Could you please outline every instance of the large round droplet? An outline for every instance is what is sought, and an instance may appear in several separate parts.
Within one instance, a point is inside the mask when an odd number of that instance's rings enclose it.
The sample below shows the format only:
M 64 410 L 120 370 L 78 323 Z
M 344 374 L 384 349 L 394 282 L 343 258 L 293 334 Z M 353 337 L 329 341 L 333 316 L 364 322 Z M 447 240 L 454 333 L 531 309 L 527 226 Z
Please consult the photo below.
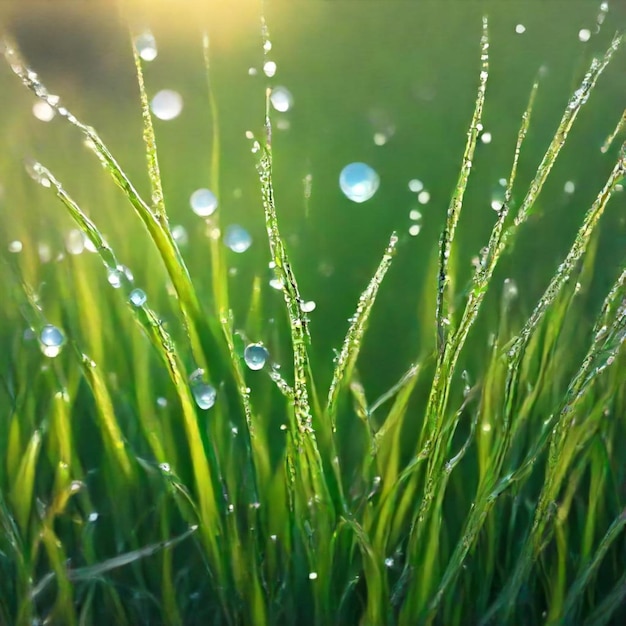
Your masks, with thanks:
M 367 201 L 375 194 L 378 189 L 380 182 L 379 174 L 367 164 L 359 162 L 353 162 L 342 169 L 339 179 L 340 188 L 346 197 L 355 202 L 360 203 Z
M 190 197 L 190 204 L 193 212 L 202 217 L 210 216 L 217 209 L 218 201 L 214 193 L 208 189 L 202 188 L 193 192 Z
M 143 306 L 147 302 L 147 297 L 145 293 L 142 289 L 136 288 L 131 291 L 129 296 L 129 300 L 134 306 L 139 307 Z
M 48 357 L 53 358 L 57 356 L 61 351 L 65 342 L 65 337 L 62 331 L 52 324 L 47 324 L 40 330 L 39 339 L 40 347 L 43 354 Z
M 269 356 L 267 349 L 261 343 L 252 343 L 245 348 L 244 355 L 244 360 L 247 366 L 252 370 L 259 370 L 263 368 Z
M 286 87 L 278 86 L 272 90 L 270 98 L 273 108 L 279 112 L 286 112 L 293 106 L 293 97 L 290 91 Z
M 243 253 L 249 248 L 252 243 L 252 239 L 251 236 L 246 229 L 238 225 L 232 225 L 228 226 L 224 235 L 224 244 L 233 251 L 237 253 Z
M 183 106 L 183 100 L 181 95 L 177 91 L 166 89 L 158 92 L 153 98 L 151 102 L 151 108 L 155 116 L 162 120 L 171 120 L 175 118 L 181 113 Z

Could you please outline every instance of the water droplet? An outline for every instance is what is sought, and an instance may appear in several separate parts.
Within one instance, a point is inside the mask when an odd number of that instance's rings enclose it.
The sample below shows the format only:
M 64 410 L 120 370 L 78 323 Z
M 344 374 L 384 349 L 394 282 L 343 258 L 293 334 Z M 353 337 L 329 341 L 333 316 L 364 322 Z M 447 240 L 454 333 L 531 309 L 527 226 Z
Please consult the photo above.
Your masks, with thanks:
M 192 209 L 198 216 L 205 217 L 209 216 L 214 213 L 218 206 L 218 201 L 214 193 L 208 189 L 202 188 L 193 192 L 190 197 L 190 204 Z
M 216 389 L 211 385 L 207 384 L 204 380 L 204 370 L 200 369 L 197 369 L 189 376 L 190 386 L 195 400 L 198 407 L 204 410 L 210 409 L 215 404 L 217 396 Z
M 92 523 L 98 520 L 99 515 L 97 512 L 93 512 L 88 515 L 88 521 Z
M 65 245 L 67 252 L 73 255 L 81 255 L 85 248 L 85 238 L 83 232 L 77 229 L 71 229 L 67 234 L 65 240 Z
M 286 88 L 282 86 L 277 86 L 272 90 L 270 98 L 271 103 L 275 110 L 279 112 L 287 112 L 293 105 L 293 97 L 290 91 Z
M 37 247 L 39 258 L 42 263 L 46 263 L 50 261 L 52 257 L 52 252 L 51 248 L 49 244 L 45 242 L 39 242 Z
M 45 122 L 49 122 L 53 119 L 55 115 L 55 111 L 53 107 L 47 102 L 43 100 L 39 100 L 34 103 L 32 108 L 32 112 L 35 117 L 41 121 Z
M 300 307 L 301 311 L 305 313 L 309 313 L 316 309 L 316 303 L 313 301 L 304 301 L 300 303 Z
M 271 78 L 272 77 L 276 74 L 277 66 L 275 62 L 273 61 L 266 61 L 263 66 L 263 71 L 266 76 Z
M 112 287 L 116 289 L 121 287 L 123 273 L 120 269 L 116 268 L 108 268 L 107 273 L 107 279 L 109 283 Z
M 249 67 L 248 70 L 248 75 L 251 76 L 255 76 L 258 74 L 258 70 L 254 67 Z
M 526 27 L 523 24 L 519 23 L 515 26 L 515 32 L 518 34 L 522 34 L 526 31 Z
M 224 244 L 233 251 L 237 253 L 243 253 L 251 246 L 252 242 L 251 236 L 246 229 L 236 224 L 228 226 L 224 235 Z
M 423 182 L 421 180 L 417 179 L 411 179 L 408 184 L 409 190 L 415 193 L 418 193 L 423 190 L 424 186 Z
M 147 302 L 147 297 L 144 291 L 138 288 L 132 290 L 129 296 L 129 300 L 134 306 L 139 307 L 143 306 Z
M 378 146 L 382 146 L 386 144 L 389 138 L 385 133 L 381 132 L 378 132 L 374 134 L 373 138 L 374 144 Z
M 493 192 L 490 204 L 491 207 L 494 211 L 499 212 L 503 209 L 504 205 L 505 197 L 504 189 L 499 186 Z
M 567 181 L 564 186 L 564 192 L 567 194 L 573 194 L 575 191 L 575 183 L 572 181 Z
M 409 218 L 414 221 L 418 221 L 422 219 L 422 215 L 420 211 L 416 209 L 412 209 L 409 213 Z
M 174 119 L 181 113 L 183 106 L 183 100 L 181 95 L 176 91 L 168 89 L 165 89 L 158 92 L 153 98 L 151 102 L 151 108 L 155 116 L 160 119 L 166 121 Z
M 394 566 L 394 559 L 390 557 L 389 557 L 384 560 L 385 567 L 390 568 Z
M 62 331 L 52 324 L 47 324 L 40 330 L 39 339 L 40 347 L 43 354 L 48 357 L 53 358 L 57 356 L 61 351 L 65 342 L 65 337 Z
M 492 139 L 492 135 L 491 132 L 487 131 L 481 134 L 480 139 L 483 144 L 487 144 L 491 143 Z
M 171 471 L 171 468 L 169 463 L 166 463 L 164 462 L 159 464 L 159 467 L 163 472 L 168 473 Z
M 423 190 L 418 194 L 417 199 L 420 204 L 426 204 L 430 201 L 430 197 L 431 197 L 429 192 L 425 190 Z
M 315 580 L 318 578 L 318 574 L 315 572 L 310 572 L 308 576 L 309 580 Z
M 367 164 L 360 162 L 355 162 L 344 167 L 340 174 L 339 181 L 340 187 L 342 191 L 347 198 L 357 203 L 361 203 L 370 199 L 377 192 L 380 182 L 379 174 Z
M 135 46 L 140 57 L 145 61 L 149 62 L 155 60 L 158 54 L 156 41 L 153 35 L 150 31 L 145 31 L 135 38 Z
M 418 236 L 421 231 L 421 225 L 419 224 L 413 224 L 409 227 L 408 231 L 410 236 Z
M 272 278 L 269 282 L 269 284 L 272 288 L 277 290 L 281 290 L 283 286 L 283 284 L 281 280 L 277 278 Z
M 252 343 L 245 348 L 244 355 L 244 360 L 247 366 L 252 370 L 259 370 L 263 368 L 269 356 L 267 349 L 261 343 Z
M 591 36 L 591 32 L 590 30 L 585 28 L 586 29 L 581 29 L 578 34 L 578 37 L 581 42 L 587 42 L 589 41 Z
M 180 225 L 175 225 L 172 229 L 172 236 L 175 241 L 179 246 L 183 246 L 187 245 L 188 241 L 188 234 L 184 226 Z
M 23 245 L 21 241 L 19 240 L 13 240 L 15 241 L 11 241 L 8 245 L 8 251 L 12 253 L 20 253 L 23 249 Z
M 158 397 L 156 401 L 157 405 L 161 408 L 165 408 L 168 404 L 168 402 L 166 398 L 161 396 L 159 397 Z

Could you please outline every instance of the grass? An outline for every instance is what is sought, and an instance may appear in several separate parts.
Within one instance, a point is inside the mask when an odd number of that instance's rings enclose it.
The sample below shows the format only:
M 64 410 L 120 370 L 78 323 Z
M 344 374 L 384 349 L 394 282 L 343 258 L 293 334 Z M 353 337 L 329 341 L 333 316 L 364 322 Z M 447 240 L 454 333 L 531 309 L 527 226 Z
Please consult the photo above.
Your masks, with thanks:
M 437 288 L 425 291 L 422 302 L 432 304 L 432 322 L 422 332 L 435 338 L 433 351 L 421 354 L 391 390 L 370 404 L 359 377 L 358 360 L 377 295 L 397 252 L 394 232 L 358 302 L 337 356 L 329 390 L 319 388 L 309 357 L 312 338 L 289 248 L 280 230 L 280 194 L 273 186 L 272 127 L 268 90 L 262 136 L 253 143 L 271 262 L 283 293 L 292 362 L 285 373 L 267 364 L 265 384 L 252 377 L 242 358 L 247 339 L 263 327 L 260 276 L 255 280 L 246 328 L 235 328 L 218 212 L 207 219 L 211 265 L 209 304 L 197 294 L 198 268 L 187 267 L 170 227 L 159 170 L 157 147 L 139 55 L 135 55 L 152 201 L 145 201 L 96 131 L 63 107 L 22 60 L 8 39 L 1 50 L 19 80 L 80 133 L 144 225 L 145 246 L 152 246 L 161 265 L 140 290 L 92 216 L 71 197 L 72 181 L 62 182 L 37 160 L 26 163 L 32 178 L 55 196 L 97 254 L 101 268 L 80 255 L 47 271 L 57 297 L 43 299 L 33 287 L 42 275 L 36 254 L 4 255 L 0 275 L 10 297 L 2 303 L 2 348 L 9 357 L 2 371 L 0 443 L 0 624 L 105 624 L 507 624 L 520 623 L 591 624 L 619 623 L 625 616 L 624 540 L 626 471 L 620 444 L 625 434 L 626 270 L 622 268 L 597 311 L 593 330 L 580 330 L 594 268 L 600 219 L 626 171 L 624 145 L 569 249 L 526 321 L 514 316 L 515 284 L 495 285 L 495 270 L 503 256 L 510 255 L 578 115 L 623 41 L 617 36 L 602 58 L 594 60 L 570 99 L 547 150 L 525 192 L 518 191 L 517 170 L 540 84 L 534 83 L 520 125 L 503 204 L 468 284 L 458 288 L 456 233 L 473 162 L 489 78 L 489 32 L 483 20 L 478 89 L 459 176 L 449 206 L 437 256 Z M 488 292 L 501 290 L 497 327 L 489 340 L 489 355 L 473 382 L 458 365 Z M 210 180 L 219 197 L 219 119 L 211 84 L 209 40 L 203 42 L 213 133 Z M 143 296 L 169 283 L 176 311 L 167 323 Z M 53 352 L 42 342 L 51 325 L 62 329 L 64 342 Z M 113 302 L 97 289 L 103 275 L 115 289 Z M 602 150 L 607 151 L 623 126 L 623 115 Z M 423 403 L 415 396 L 418 383 L 430 389 Z M 514 188 L 523 199 L 517 209 L 512 201 Z

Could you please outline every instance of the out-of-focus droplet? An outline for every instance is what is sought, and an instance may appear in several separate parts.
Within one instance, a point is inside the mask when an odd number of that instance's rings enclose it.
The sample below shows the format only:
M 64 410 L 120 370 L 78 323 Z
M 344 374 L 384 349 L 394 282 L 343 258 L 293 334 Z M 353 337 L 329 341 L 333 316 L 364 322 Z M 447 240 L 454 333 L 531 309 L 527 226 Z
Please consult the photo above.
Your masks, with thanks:
M 183 107 L 183 100 L 181 95 L 176 91 L 168 89 L 165 89 L 158 92 L 153 98 L 151 102 L 151 108 L 155 116 L 160 119 L 166 121 L 174 119 L 180 115 Z
M 145 31 L 135 38 L 135 46 L 139 55 L 143 60 L 149 62 L 157 58 L 158 53 L 156 41 L 153 35 L 150 31 Z
M 234 224 L 229 226 L 228 226 L 225 232 L 223 241 L 226 246 L 236 253 L 243 253 L 252 245 L 252 238 L 246 229 L 238 225 Z
M 43 100 L 39 100 L 33 104 L 32 111 L 34 116 L 41 121 L 45 122 L 49 122 L 53 119 L 55 115 L 55 111 L 53 107 L 47 102 Z
M 202 217 L 207 217 L 214 213 L 218 206 L 218 202 L 217 198 L 213 192 L 205 188 L 201 188 L 193 192 L 190 197 L 190 204 L 193 212 Z
M 290 91 L 286 87 L 278 86 L 272 90 L 270 97 L 271 104 L 276 111 L 281 112 L 287 112 L 293 105 L 293 97 Z

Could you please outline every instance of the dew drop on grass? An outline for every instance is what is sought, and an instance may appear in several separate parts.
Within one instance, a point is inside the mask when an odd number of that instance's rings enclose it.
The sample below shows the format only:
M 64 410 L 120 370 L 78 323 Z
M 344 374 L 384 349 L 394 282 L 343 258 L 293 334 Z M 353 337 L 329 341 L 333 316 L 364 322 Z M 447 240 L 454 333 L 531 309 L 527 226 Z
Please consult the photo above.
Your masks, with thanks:
M 47 102 L 43 100 L 39 100 L 34 103 L 32 108 L 32 112 L 35 117 L 41 121 L 45 122 L 49 122 L 53 119 L 55 115 L 55 111 L 53 107 Z
M 418 221 L 422 219 L 422 215 L 420 211 L 416 209 L 412 209 L 409 213 L 409 218 L 414 221 Z
M 261 343 L 252 343 L 247 346 L 244 351 L 244 360 L 249 369 L 254 370 L 261 370 L 265 365 L 269 356 L 267 349 Z
M 190 205 L 195 214 L 202 217 L 208 217 L 214 213 L 218 206 L 218 200 L 214 193 L 208 189 L 204 188 L 200 188 L 193 192 L 190 197 Z
M 316 305 L 315 301 L 304 301 L 300 303 L 300 308 L 302 312 L 307 313 L 311 312 L 316 309 Z
M 134 306 L 139 307 L 143 306 L 147 302 L 147 297 L 144 291 L 138 288 L 134 288 L 131 292 L 129 296 L 129 300 Z
M 421 225 L 419 224 L 412 224 L 409 228 L 408 233 L 409 231 L 409 235 L 414 237 L 418 235 L 421 231 Z
M 107 279 L 109 283 L 113 288 L 117 289 L 121 287 L 123 273 L 120 269 L 116 268 L 108 268 L 107 273 Z
M 523 24 L 519 23 L 515 26 L 515 32 L 518 34 L 522 34 L 526 31 L 526 27 Z
M 317 579 L 318 577 L 318 576 L 317 572 L 310 572 L 308 576 L 309 580 L 311 580 L 312 581 Z
M 155 116 L 160 119 L 166 121 L 174 119 L 180 115 L 183 107 L 183 100 L 181 95 L 176 91 L 168 89 L 165 89 L 158 92 L 153 98 L 151 102 L 151 108 Z
M 575 183 L 572 181 L 567 181 L 564 186 L 564 192 L 569 195 L 569 194 L 573 194 L 575 190 Z
M 57 356 L 61 351 L 65 342 L 65 337 L 62 331 L 52 324 L 47 324 L 40 330 L 39 339 L 40 347 L 43 354 L 48 357 L 53 358 Z
M 92 523 L 96 522 L 99 516 L 100 515 L 96 512 L 93 512 L 88 515 L 88 521 Z
M 16 253 L 20 253 L 23 249 L 23 245 L 21 241 L 19 240 L 13 240 L 15 241 L 11 241 L 8 245 L 8 251 L 15 254 Z
M 287 112 L 293 105 L 293 97 L 290 91 L 286 88 L 282 86 L 277 86 L 272 90 L 270 98 L 271 103 L 274 109 L 279 112 Z
M 591 32 L 590 30 L 585 28 L 586 29 L 581 29 L 578 34 L 578 37 L 581 42 L 587 42 L 590 40 L 591 36 Z
M 384 560 L 384 563 L 387 568 L 392 568 L 394 565 L 394 559 L 390 557 L 389 557 Z
M 366 201 L 373 197 L 379 187 L 380 182 L 380 178 L 377 172 L 367 164 L 360 162 L 354 162 L 344 167 L 340 173 L 339 182 L 341 190 L 347 198 L 357 203 L 361 203 Z
M 135 38 L 135 46 L 139 55 L 143 60 L 149 62 L 157 58 L 158 53 L 156 41 L 153 35 L 150 31 L 145 31 Z
M 165 462 L 159 464 L 159 470 L 160 468 L 162 472 L 169 473 L 171 470 L 170 464 Z
M 277 278 L 271 278 L 269 282 L 270 287 L 277 290 L 281 290 L 283 286 L 283 284 L 281 280 Z
M 190 387 L 195 401 L 199 409 L 208 410 L 215 404 L 217 396 L 216 388 L 204 381 L 204 372 L 202 369 L 198 369 L 189 376 Z
M 243 253 L 252 245 L 252 238 L 246 229 L 241 226 L 235 224 L 227 227 L 224 237 L 224 243 L 228 248 L 237 253 Z
M 163 408 L 167 407 L 168 402 L 166 398 L 162 396 L 159 396 L 156 401 L 157 405 L 161 408 Z
M 490 131 L 486 131 L 481 134 L 480 139 L 483 144 L 487 144 L 491 143 L 492 139 L 492 135 Z

